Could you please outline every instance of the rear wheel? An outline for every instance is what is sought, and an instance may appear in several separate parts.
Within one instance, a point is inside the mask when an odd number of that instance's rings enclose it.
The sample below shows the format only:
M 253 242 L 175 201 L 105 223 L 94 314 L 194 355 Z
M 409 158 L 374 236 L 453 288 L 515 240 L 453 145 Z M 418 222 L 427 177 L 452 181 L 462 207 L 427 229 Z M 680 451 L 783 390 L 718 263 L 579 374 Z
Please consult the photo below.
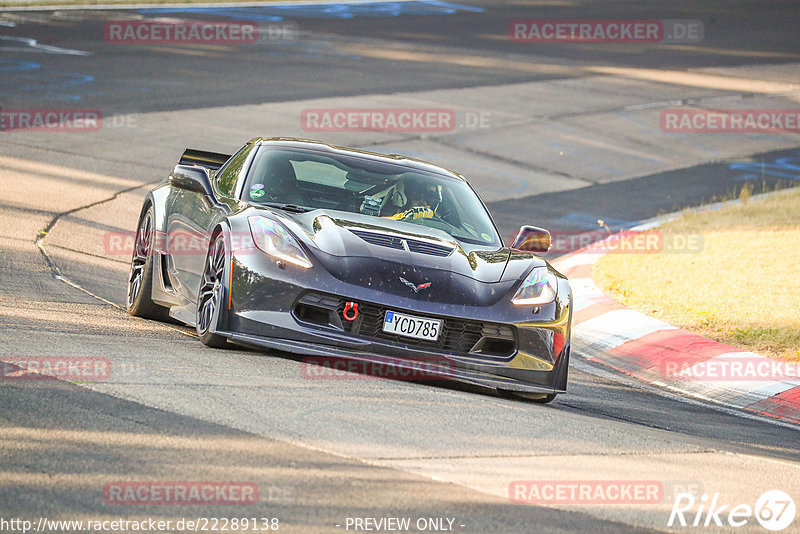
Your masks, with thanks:
M 137 230 L 129 275 L 126 304 L 128 312 L 132 315 L 149 319 L 164 321 L 169 320 L 168 309 L 153 302 L 151 298 L 153 278 L 153 266 L 155 255 L 153 248 L 155 231 L 154 226 L 154 210 L 152 205 L 148 205 L 147 209 L 141 216 Z
M 223 348 L 227 346 L 226 338 L 214 333 L 218 328 L 219 318 L 223 311 L 226 255 L 224 235 L 218 232 L 213 239 L 208 252 L 201 280 L 197 301 L 197 308 L 196 327 L 199 338 L 205 345 L 216 348 Z

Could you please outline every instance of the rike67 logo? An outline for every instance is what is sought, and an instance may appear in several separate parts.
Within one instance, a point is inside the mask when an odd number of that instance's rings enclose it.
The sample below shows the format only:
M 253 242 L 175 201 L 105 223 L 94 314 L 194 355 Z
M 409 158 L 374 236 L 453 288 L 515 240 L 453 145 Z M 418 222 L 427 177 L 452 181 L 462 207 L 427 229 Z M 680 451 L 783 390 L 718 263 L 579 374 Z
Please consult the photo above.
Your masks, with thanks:
M 782 531 L 793 524 L 796 513 L 796 506 L 794 500 L 786 492 L 779 490 L 770 490 L 762 494 L 756 501 L 754 506 L 747 504 L 739 504 L 735 505 L 723 503 L 720 498 L 720 494 L 716 492 L 710 497 L 704 493 L 699 499 L 690 493 L 681 493 L 677 494 L 667 525 L 671 527 L 742 527 L 748 525 L 754 519 L 764 528 L 770 531 Z

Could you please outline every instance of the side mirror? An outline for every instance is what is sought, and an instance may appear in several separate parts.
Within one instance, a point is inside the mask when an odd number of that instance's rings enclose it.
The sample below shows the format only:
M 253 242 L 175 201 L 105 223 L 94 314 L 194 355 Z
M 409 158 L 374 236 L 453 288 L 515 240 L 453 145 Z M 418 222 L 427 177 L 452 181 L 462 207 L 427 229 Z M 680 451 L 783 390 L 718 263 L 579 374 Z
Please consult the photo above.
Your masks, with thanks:
M 203 167 L 183 165 L 177 165 L 169 177 L 169 182 L 175 187 L 202 194 L 207 196 L 213 199 L 214 197 L 209 177 L 208 170 Z
M 551 235 L 548 230 L 533 226 L 524 225 L 520 229 L 511 247 L 512 248 L 520 250 L 541 253 L 545 253 L 550 249 L 551 243 Z

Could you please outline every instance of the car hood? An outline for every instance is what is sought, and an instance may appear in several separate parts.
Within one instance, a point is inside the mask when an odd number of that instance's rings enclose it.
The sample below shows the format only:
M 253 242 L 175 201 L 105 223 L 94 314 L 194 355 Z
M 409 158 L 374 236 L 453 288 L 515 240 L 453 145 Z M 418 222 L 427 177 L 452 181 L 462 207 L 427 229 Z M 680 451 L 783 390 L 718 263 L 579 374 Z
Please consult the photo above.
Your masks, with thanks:
M 334 276 L 344 281 L 398 295 L 465 303 L 487 304 L 506 293 L 533 265 L 547 265 L 543 260 L 531 253 L 513 250 L 506 247 L 497 248 L 461 243 L 443 231 L 405 222 L 331 210 L 315 210 L 304 214 L 279 214 L 278 218 L 301 240 L 310 247 L 315 257 Z

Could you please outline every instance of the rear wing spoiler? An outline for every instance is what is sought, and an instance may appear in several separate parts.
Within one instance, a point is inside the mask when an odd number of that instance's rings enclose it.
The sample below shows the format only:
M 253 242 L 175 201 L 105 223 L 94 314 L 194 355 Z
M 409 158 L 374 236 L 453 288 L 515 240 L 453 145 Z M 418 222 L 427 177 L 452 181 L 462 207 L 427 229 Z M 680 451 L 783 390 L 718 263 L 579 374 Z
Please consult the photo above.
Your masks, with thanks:
M 192 149 L 186 149 L 179 160 L 179 165 L 198 165 L 211 170 L 218 170 L 231 156 L 229 155 Z

